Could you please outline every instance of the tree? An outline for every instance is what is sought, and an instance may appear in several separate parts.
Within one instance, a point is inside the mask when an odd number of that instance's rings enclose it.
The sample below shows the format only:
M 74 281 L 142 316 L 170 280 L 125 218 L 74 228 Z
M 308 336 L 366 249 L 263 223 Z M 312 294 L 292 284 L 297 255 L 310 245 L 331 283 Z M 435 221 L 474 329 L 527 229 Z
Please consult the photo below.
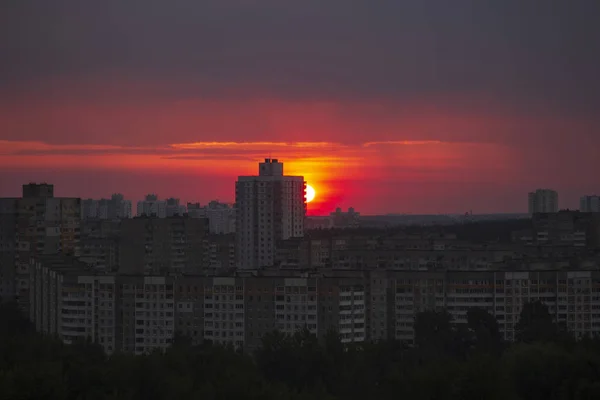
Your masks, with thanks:
M 484 310 L 480 308 L 470 308 L 467 313 L 467 324 L 468 328 L 471 333 L 471 341 L 475 351 L 479 353 L 482 353 L 498 355 L 500 353 L 502 346 L 502 338 L 499 329 L 498 323 L 495 317 Z
M 539 301 L 524 303 L 519 320 L 515 327 L 516 335 L 516 340 L 520 342 L 531 343 L 535 341 L 555 341 L 558 337 L 558 328 L 548 310 L 547 306 Z
M 426 311 L 417 314 L 415 318 L 415 344 L 422 350 L 422 355 L 426 358 L 438 358 L 443 355 L 464 358 L 466 354 L 468 346 L 468 333 L 464 326 L 453 324 L 451 315 L 446 311 Z

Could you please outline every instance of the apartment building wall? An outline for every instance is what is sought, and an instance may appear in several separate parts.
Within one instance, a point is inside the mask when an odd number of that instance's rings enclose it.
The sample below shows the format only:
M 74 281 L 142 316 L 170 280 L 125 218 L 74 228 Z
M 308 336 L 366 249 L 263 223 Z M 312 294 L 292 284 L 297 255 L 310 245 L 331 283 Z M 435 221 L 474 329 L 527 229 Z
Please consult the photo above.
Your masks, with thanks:
M 245 278 L 245 331 L 245 340 L 244 347 L 249 353 L 260 347 L 263 336 L 277 328 L 277 312 L 280 311 L 277 303 L 281 301 L 276 292 L 276 288 L 280 288 L 284 286 L 284 279 L 280 277 L 264 277 L 261 279 Z
M 111 276 L 96 276 L 83 264 L 75 259 L 61 256 L 42 257 L 36 261 L 32 261 L 30 271 L 30 319 L 38 331 L 46 334 L 55 335 L 68 344 L 76 341 L 89 340 L 100 345 L 107 354 L 112 354 L 116 349 L 116 291 L 115 278 Z
M 231 277 L 216 277 L 204 287 L 204 306 L 205 310 L 204 315 L 204 340 L 208 340 L 215 344 L 227 345 L 231 345 L 237 348 L 243 348 L 245 340 L 245 311 L 244 280 Z
M 534 244 L 539 245 L 543 245 L 585 247 L 595 247 L 595 231 L 598 219 L 593 213 L 586 213 L 578 211 L 571 211 L 566 210 L 555 213 L 541 213 L 535 214 L 532 218 L 532 239 Z
M 277 266 L 282 269 L 315 269 L 320 270 L 329 268 L 343 270 L 418 270 L 441 269 L 485 270 L 492 268 L 495 264 L 509 260 L 522 258 L 522 248 L 518 246 L 495 248 L 491 246 L 487 248 L 449 246 L 444 243 L 429 242 L 427 246 L 416 245 L 411 240 L 408 245 L 401 240 L 389 243 L 385 243 L 371 237 L 357 238 L 338 237 L 326 239 L 295 239 L 281 242 L 277 255 Z
M 276 159 L 265 159 L 265 163 L 259 163 L 259 176 L 240 176 L 236 182 L 236 238 L 237 264 L 240 269 L 256 269 L 274 265 L 276 253 L 276 245 L 278 241 L 304 236 L 304 221 L 306 212 L 305 191 L 306 184 L 302 176 L 284 176 L 283 171 L 283 164 Z
M 124 351 L 136 354 L 146 354 L 158 350 L 163 350 L 172 344 L 175 334 L 175 295 L 173 279 L 169 277 L 129 276 L 117 276 L 118 292 L 118 307 L 122 311 L 117 318 L 117 346 Z
M 585 195 L 587 196 L 582 196 L 580 199 L 580 211 L 585 212 L 594 212 L 596 213 L 600 212 L 600 196 L 595 195 L 591 196 L 589 195 Z
M 42 185 L 29 184 L 23 186 L 23 198 L 16 199 L 16 228 L 15 276 L 15 294 L 18 302 L 23 310 L 29 310 L 29 272 L 30 259 L 38 255 L 49 254 L 56 254 L 79 255 L 81 210 L 80 198 L 59 198 L 53 197 L 53 185 L 40 184 Z
M 204 259 L 205 253 L 204 240 L 208 233 L 208 225 L 206 219 L 182 217 L 160 218 L 150 217 L 141 217 L 121 221 L 121 225 L 119 249 L 119 272 L 127 274 L 160 275 L 171 273 L 201 273 L 204 267 Z
M 117 270 L 119 263 L 119 257 L 120 220 L 112 220 L 89 219 L 82 221 L 81 228 L 81 244 L 80 259 L 98 271 L 109 272 Z
M 205 324 L 204 320 L 205 308 L 205 286 L 209 285 L 209 278 L 201 277 L 186 277 L 186 278 L 174 280 L 175 297 L 176 301 L 175 314 L 175 333 L 189 339 L 194 344 L 201 344 L 204 340 L 204 334 Z
M 211 235 L 206 238 L 204 242 L 204 264 L 203 268 L 216 273 L 220 271 L 225 271 L 234 269 L 236 265 L 235 263 L 236 259 L 235 246 L 236 242 L 234 234 L 230 234 L 226 235 Z
M 465 323 L 468 310 L 474 307 L 483 309 L 496 317 L 505 340 L 513 340 L 520 313 L 525 302 L 539 300 L 546 304 L 556 321 L 564 325 L 578 337 L 600 333 L 600 272 L 593 270 L 447 271 L 331 271 L 318 274 L 292 273 L 288 276 L 264 274 L 233 277 L 100 275 L 74 262 L 55 259 L 35 264 L 31 270 L 31 317 L 38 331 L 58 335 L 67 343 L 84 337 L 102 345 L 107 353 L 118 350 L 140 354 L 168 347 L 179 334 L 189 337 L 196 344 L 208 341 L 252 351 L 259 347 L 264 335 L 276 329 L 291 334 L 305 327 L 322 339 L 330 329 L 338 330 L 344 343 L 396 338 L 413 344 L 415 314 L 427 310 L 448 310 L 456 323 Z
M 529 214 L 542 213 L 553 213 L 558 212 L 559 208 L 558 198 L 558 194 L 556 191 L 549 189 L 538 189 L 534 192 L 530 192 L 528 195 L 528 208 Z

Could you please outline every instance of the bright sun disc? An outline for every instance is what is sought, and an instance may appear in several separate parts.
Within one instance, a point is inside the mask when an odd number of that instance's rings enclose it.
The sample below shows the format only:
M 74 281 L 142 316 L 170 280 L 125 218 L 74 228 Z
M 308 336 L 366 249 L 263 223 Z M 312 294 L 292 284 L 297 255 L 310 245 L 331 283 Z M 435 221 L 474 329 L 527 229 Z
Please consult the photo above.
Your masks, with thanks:
M 315 191 L 313 187 L 309 185 L 306 185 L 306 192 L 305 196 L 306 200 L 307 203 L 312 202 L 315 197 L 316 192 Z

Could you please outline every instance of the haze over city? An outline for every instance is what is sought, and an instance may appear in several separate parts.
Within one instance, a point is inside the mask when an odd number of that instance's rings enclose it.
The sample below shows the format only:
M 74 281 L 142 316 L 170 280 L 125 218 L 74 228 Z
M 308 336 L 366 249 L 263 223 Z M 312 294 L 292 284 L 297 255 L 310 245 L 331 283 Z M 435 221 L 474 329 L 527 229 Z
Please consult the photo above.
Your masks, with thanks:
M 561 193 L 561 208 L 577 208 L 579 196 L 597 192 L 600 142 L 600 82 L 599 3 L 586 1 L 545 4 L 515 0 L 499 2 L 449 1 L 319 2 L 161 1 L 84 3 L 60 0 L 46 3 L 4 2 L 0 7 L 0 49 L 9 63 L 0 63 L 0 196 L 18 196 L 23 182 L 54 182 L 58 195 L 100 198 L 116 191 L 136 200 L 151 192 L 188 201 L 233 201 L 236 176 L 254 174 L 257 162 L 268 156 L 284 160 L 286 174 L 303 176 L 317 193 L 308 213 L 319 214 L 353 206 L 365 214 L 401 213 L 526 212 L 526 193 L 536 187 L 550 187 Z

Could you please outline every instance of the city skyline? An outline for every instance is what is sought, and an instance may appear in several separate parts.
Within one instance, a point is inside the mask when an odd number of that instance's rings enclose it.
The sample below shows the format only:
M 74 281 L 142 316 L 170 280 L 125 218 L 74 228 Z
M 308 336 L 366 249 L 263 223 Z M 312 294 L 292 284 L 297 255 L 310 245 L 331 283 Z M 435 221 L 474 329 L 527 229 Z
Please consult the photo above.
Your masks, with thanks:
M 0 45 L 10 62 L 0 65 L 0 197 L 18 196 L 22 182 L 53 182 L 60 197 L 102 198 L 118 191 L 136 201 L 148 193 L 206 203 L 212 199 L 233 202 L 235 177 L 253 172 L 255 163 L 266 157 L 283 159 L 290 174 L 303 176 L 319 193 L 308 209 L 309 214 L 327 214 L 338 208 L 354 207 L 363 214 L 408 213 L 527 212 L 526 193 L 535 188 L 548 187 L 560 192 L 560 208 L 578 209 L 580 196 L 599 193 L 596 175 L 600 165 L 595 149 L 600 147 L 599 127 L 600 86 L 595 72 L 600 69 L 600 29 L 595 21 L 600 5 L 591 1 L 535 7 L 516 0 L 493 4 L 462 2 L 464 7 L 437 0 L 428 5 L 416 1 L 373 3 L 355 1 L 305 2 L 290 4 L 268 1 L 257 4 L 209 2 L 144 3 L 145 7 L 113 1 L 74 6 L 71 2 L 60 0 L 44 6 L 21 0 L 2 7 Z

